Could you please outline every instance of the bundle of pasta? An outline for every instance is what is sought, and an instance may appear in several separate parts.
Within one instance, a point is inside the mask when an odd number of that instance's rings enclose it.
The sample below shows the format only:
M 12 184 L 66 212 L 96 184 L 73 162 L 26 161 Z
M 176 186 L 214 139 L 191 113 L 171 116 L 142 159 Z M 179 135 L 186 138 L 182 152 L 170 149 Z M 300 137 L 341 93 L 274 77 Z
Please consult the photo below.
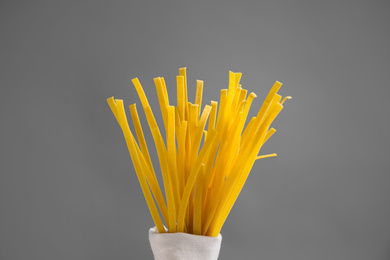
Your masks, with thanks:
M 215 101 L 201 109 L 203 86 L 203 81 L 197 80 L 195 103 L 188 102 L 186 68 L 180 68 L 177 78 L 177 106 L 170 105 L 164 78 L 160 77 L 154 78 L 166 134 L 165 143 L 139 80 L 135 77 L 132 81 L 140 98 L 157 149 L 165 193 L 166 202 L 159 186 L 147 147 L 135 104 L 129 105 L 138 143 L 129 127 L 122 100 L 111 97 L 107 101 L 123 132 L 135 170 L 158 233 L 168 233 L 182 232 L 197 235 L 217 237 L 241 190 L 256 160 L 269 157 L 276 156 L 276 154 L 258 155 L 260 149 L 276 130 L 269 126 L 282 109 L 284 101 L 292 97 L 287 96 L 283 99 L 277 92 L 282 84 L 276 81 L 256 116 L 251 119 L 244 129 L 245 124 L 251 104 L 256 96 L 252 91 L 247 97 L 247 90 L 242 88 L 240 83 L 241 73 L 229 72 L 229 88 L 221 90 L 219 105 Z M 207 119 L 208 121 L 207 132 L 205 128 Z M 164 228 L 163 219 L 168 228 Z

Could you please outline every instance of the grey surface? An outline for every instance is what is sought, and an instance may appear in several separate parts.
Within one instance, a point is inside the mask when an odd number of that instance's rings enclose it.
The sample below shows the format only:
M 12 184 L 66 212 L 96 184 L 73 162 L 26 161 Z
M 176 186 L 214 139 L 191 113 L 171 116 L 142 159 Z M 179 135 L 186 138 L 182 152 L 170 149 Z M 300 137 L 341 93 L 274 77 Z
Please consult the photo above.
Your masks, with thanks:
M 203 103 L 219 99 L 219 89 L 228 87 L 228 70 L 243 72 L 242 84 L 259 95 L 250 113 L 254 115 L 275 80 L 284 82 L 280 94 L 293 96 L 273 125 L 278 130 L 260 153 L 277 152 L 279 157 L 261 160 L 256 163 L 245 187 L 222 230 L 223 239 L 220 259 L 298 259 L 322 259 L 381 260 L 390 259 L 389 118 L 389 1 L 270 1 L 266 2 L 218 1 L 180 1 L 163 4 L 156 1 L 0 1 L 0 159 L 0 259 L 153 259 L 147 236 L 148 230 L 153 224 L 131 163 L 121 131 L 109 109 L 105 99 L 111 96 L 124 99 L 126 106 L 133 103 L 141 104 L 130 81 L 134 77 L 140 78 L 160 124 L 153 77 L 165 76 L 171 101 L 175 105 L 174 83 L 179 67 L 188 67 L 189 95 L 194 99 L 196 78 L 205 82 Z M 142 124 L 146 121 L 141 111 Z

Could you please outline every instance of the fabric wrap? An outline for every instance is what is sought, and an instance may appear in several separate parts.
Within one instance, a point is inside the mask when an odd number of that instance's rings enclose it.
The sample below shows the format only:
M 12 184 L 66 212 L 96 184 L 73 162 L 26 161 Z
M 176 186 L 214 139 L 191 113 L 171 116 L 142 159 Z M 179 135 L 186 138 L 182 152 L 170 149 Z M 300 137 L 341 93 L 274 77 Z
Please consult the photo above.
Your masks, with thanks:
M 149 229 L 149 239 L 155 260 L 214 260 L 218 259 L 222 238 L 221 233 L 216 237 L 202 236 L 184 233 L 158 233 L 156 227 Z

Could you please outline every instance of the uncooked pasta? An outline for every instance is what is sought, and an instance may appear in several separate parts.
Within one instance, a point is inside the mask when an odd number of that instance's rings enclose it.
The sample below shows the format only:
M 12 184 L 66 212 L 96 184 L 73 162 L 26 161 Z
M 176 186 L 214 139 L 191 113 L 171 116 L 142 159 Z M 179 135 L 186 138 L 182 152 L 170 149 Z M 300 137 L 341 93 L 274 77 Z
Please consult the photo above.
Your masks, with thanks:
M 229 72 L 229 82 L 228 89 L 221 89 L 219 103 L 214 101 L 202 108 L 203 81 L 197 79 L 194 103 L 190 102 L 188 97 L 186 68 L 180 68 L 176 78 L 177 92 L 177 102 L 175 107 L 170 103 L 164 78 L 158 77 L 154 79 L 166 136 L 164 138 L 156 121 L 150 105 L 138 78 L 132 80 L 141 102 L 157 151 L 165 194 L 162 193 L 149 152 L 135 104 L 130 105 L 129 108 L 135 131 L 135 137 L 128 123 L 123 100 L 112 97 L 106 99 L 123 132 L 133 165 L 155 225 L 159 233 L 171 232 L 169 233 L 181 232 L 214 237 L 218 235 L 240 192 L 256 160 L 276 156 L 275 154 L 258 155 L 262 145 L 277 131 L 270 125 L 282 109 L 284 103 L 290 96 L 283 97 L 277 93 L 282 84 L 276 81 L 266 97 L 258 113 L 246 123 L 250 107 L 257 94 L 252 92 L 248 96 L 248 91 L 240 85 L 241 73 Z

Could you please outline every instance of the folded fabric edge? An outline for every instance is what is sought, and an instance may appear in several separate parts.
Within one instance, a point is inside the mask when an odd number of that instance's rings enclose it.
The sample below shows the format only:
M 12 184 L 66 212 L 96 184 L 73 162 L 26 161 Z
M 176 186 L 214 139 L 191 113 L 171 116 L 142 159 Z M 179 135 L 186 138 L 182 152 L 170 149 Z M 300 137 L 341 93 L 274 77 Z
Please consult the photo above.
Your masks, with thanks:
M 179 232 L 177 233 L 158 233 L 157 228 L 154 227 L 149 229 L 149 240 L 155 259 L 156 260 L 174 260 L 178 259 L 205 260 L 214 260 L 218 259 L 219 253 L 221 247 L 222 235 L 220 234 L 216 237 L 202 236 Z

